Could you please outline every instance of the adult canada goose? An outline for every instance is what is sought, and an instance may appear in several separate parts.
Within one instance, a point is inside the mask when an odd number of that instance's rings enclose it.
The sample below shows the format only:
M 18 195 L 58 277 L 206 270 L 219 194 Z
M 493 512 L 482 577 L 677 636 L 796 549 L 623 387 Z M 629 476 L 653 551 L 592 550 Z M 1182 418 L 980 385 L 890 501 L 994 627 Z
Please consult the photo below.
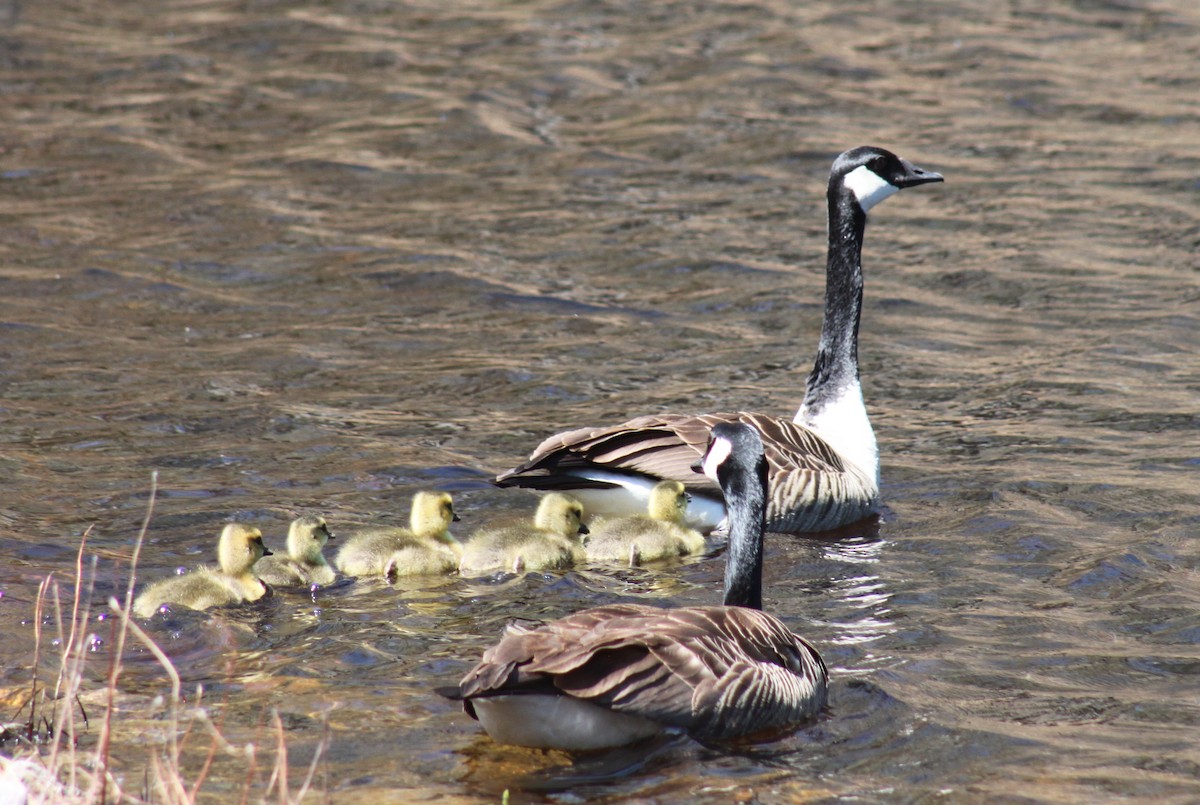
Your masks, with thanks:
M 545 439 L 524 463 L 497 476 L 496 485 L 571 492 L 594 515 L 631 515 L 643 510 L 649 490 L 659 479 L 677 479 L 693 493 L 688 520 L 702 529 L 720 524 L 725 512 L 716 485 L 690 475 L 689 468 L 705 446 L 709 430 L 718 423 L 741 421 L 755 426 L 762 435 L 770 468 L 767 525 L 770 530 L 793 532 L 824 531 L 852 523 L 873 513 L 878 507 L 879 453 L 861 393 L 857 347 L 862 295 L 861 249 L 868 210 L 899 190 L 943 179 L 885 150 L 864 145 L 842 153 L 833 163 L 828 184 L 828 249 L 824 320 L 816 358 L 801 406 L 792 421 L 767 415 L 741 412 L 700 415 L 653 415 L 640 417 L 615 426 L 566 431 Z
M 336 579 L 336 573 L 323 556 L 323 550 L 328 541 L 334 538 L 328 529 L 325 519 L 319 516 L 309 515 L 295 519 L 290 525 L 287 540 L 287 556 L 270 556 L 257 562 L 254 567 L 254 574 L 263 581 L 273 586 L 328 585 Z
M 473 535 L 464 545 L 459 568 L 462 574 L 475 575 L 498 570 L 513 572 L 565 569 L 583 561 L 585 556 L 580 536 L 589 532 L 583 521 L 583 507 L 577 500 L 560 493 L 549 493 L 540 500 L 532 525 L 523 524 L 482 530 Z
M 454 512 L 452 498 L 448 493 L 420 491 L 414 495 L 410 515 L 410 528 L 386 527 L 369 528 L 358 532 L 341 548 L 335 560 L 336 567 L 344 573 L 354 576 L 382 575 L 386 576 L 438 574 L 451 572 L 457 568 L 462 546 L 449 532 L 450 524 L 460 519 Z
M 531 630 L 511 628 L 457 686 L 441 693 L 463 701 L 464 709 L 497 741 L 536 747 L 583 750 L 621 745 L 673 728 L 707 740 L 725 740 L 780 731 L 817 716 L 827 701 L 827 669 L 816 650 L 776 618 L 761 611 L 761 586 L 767 466 L 759 433 L 745 424 L 719 423 L 702 461 L 705 474 L 720 485 L 728 504 L 730 533 L 725 576 L 725 605 L 664 609 L 626 603 L 585 610 Z
M 586 542 L 587 557 L 591 561 L 627 564 L 631 566 L 698 553 L 705 549 L 705 541 L 700 532 L 687 526 L 685 522 L 689 496 L 681 482 L 670 480 L 660 482 L 651 489 L 647 514 L 619 518 L 599 519 L 592 522 L 590 534 Z
M 260 530 L 244 524 L 230 523 L 223 528 L 218 545 L 219 570 L 202 567 L 187 575 L 166 579 L 152 584 L 137 597 L 133 607 L 136 614 L 146 618 L 152 617 L 163 604 L 175 604 L 198 610 L 256 600 L 269 593 L 270 589 L 252 573 L 257 560 L 272 553 L 265 548 Z

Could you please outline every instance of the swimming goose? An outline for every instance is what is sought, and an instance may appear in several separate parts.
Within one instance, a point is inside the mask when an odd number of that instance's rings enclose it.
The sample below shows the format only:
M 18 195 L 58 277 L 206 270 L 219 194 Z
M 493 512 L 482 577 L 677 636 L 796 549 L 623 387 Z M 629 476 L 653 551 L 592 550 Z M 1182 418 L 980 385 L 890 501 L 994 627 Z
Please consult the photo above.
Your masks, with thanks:
M 511 628 L 456 687 L 438 692 L 463 701 L 465 712 L 479 720 L 493 740 L 533 747 L 584 750 L 626 744 L 672 728 L 705 740 L 724 740 L 777 733 L 815 717 L 826 704 L 828 674 L 816 649 L 760 608 L 767 464 L 758 432 L 746 424 L 719 423 L 702 461 L 705 474 L 721 486 L 728 506 L 730 533 L 725 576 L 724 605 L 664 609 L 624 603 L 586 610 L 532 629 Z
M 335 560 L 338 570 L 352 576 L 384 575 L 389 578 L 401 575 L 447 574 L 457 568 L 462 545 L 449 533 L 450 524 L 460 519 L 454 512 L 452 498 L 448 493 L 420 491 L 414 495 L 410 515 L 410 528 L 380 527 L 365 529 L 356 533 L 340 550 Z
M 319 516 L 308 515 L 295 519 L 290 525 L 287 540 L 287 556 L 271 556 L 257 562 L 254 567 L 254 574 L 263 581 L 273 586 L 328 585 L 335 580 L 336 574 L 323 555 L 323 549 L 329 540 L 334 538 L 328 529 L 325 519 Z
M 260 530 L 244 524 L 230 523 L 223 528 L 218 545 L 219 570 L 202 567 L 189 574 L 156 582 L 143 591 L 136 599 L 133 607 L 136 614 L 145 618 L 152 617 L 163 604 L 174 604 L 198 610 L 256 600 L 270 593 L 269 588 L 253 574 L 252 569 L 260 558 L 273 555 L 265 548 Z
M 877 511 L 879 455 L 861 393 L 857 347 L 862 295 L 861 249 L 868 210 L 901 189 L 943 180 L 939 174 L 926 171 L 885 150 L 864 145 L 845 152 L 834 161 L 828 183 L 828 248 L 824 320 L 815 362 L 801 406 L 792 421 L 762 414 L 741 412 L 700 415 L 649 415 L 614 426 L 565 431 L 545 439 L 524 463 L 497 476 L 496 485 L 569 492 L 579 498 L 591 515 L 633 515 L 643 510 L 649 490 L 659 479 L 677 479 L 693 493 L 688 522 L 709 530 L 721 522 L 725 514 L 717 485 L 690 475 L 689 468 L 703 450 L 711 427 L 722 422 L 745 422 L 761 432 L 771 472 L 766 523 L 770 530 L 793 532 L 824 531 L 852 523 Z
M 685 522 L 689 496 L 681 482 L 670 480 L 660 482 L 651 489 L 647 514 L 629 517 L 594 520 L 586 544 L 587 558 L 592 561 L 627 564 L 631 566 L 702 552 L 706 543 L 700 532 L 687 526 Z
M 477 532 L 464 545 L 459 569 L 462 574 L 475 575 L 498 570 L 513 572 L 565 569 L 584 561 L 585 556 L 580 536 L 588 533 L 588 528 L 583 523 L 583 507 L 579 502 L 564 494 L 550 493 L 541 498 L 532 525 L 515 525 Z

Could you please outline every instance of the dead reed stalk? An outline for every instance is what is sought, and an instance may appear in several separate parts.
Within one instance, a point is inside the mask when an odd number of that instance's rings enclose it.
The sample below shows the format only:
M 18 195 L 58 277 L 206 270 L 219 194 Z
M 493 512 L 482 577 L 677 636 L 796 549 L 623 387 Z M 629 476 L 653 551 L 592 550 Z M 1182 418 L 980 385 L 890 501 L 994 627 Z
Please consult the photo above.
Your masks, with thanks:
M 203 690 L 198 687 L 191 707 L 182 710 L 182 679 L 168 655 L 131 616 L 138 563 L 157 497 L 157 473 L 152 474 L 148 507 L 131 555 L 129 580 L 122 599 L 109 597 L 106 618 L 110 624 L 111 658 L 103 692 L 105 704 L 96 745 L 89 753 L 79 751 L 79 740 L 91 725 L 81 699 L 90 639 L 87 635 L 97 562 L 93 556 L 88 573 L 84 574 L 85 554 L 91 529 L 85 530 L 77 553 L 69 622 L 64 622 L 59 586 L 52 572 L 41 581 L 35 605 L 34 644 L 28 718 L 22 725 L 11 760 L 0 756 L 0 772 L 21 779 L 31 802 L 70 805 L 106 805 L 110 803 L 195 805 L 219 753 L 243 761 L 246 769 L 241 802 L 266 802 L 274 791 L 281 805 L 299 804 L 308 793 L 330 738 L 325 728 L 300 787 L 294 794 L 289 787 L 287 749 L 282 719 L 272 710 L 275 755 L 268 779 L 260 788 L 257 744 L 236 745 L 223 736 L 202 705 Z M 130 636 L 149 651 L 170 681 L 163 745 L 150 747 L 142 790 L 138 794 L 122 786 L 110 764 L 114 733 L 121 728 L 118 715 L 123 657 Z M 48 609 L 53 614 L 60 649 L 57 678 L 51 695 L 38 681 L 43 649 L 42 625 Z M 189 783 L 184 758 L 186 741 L 198 725 L 211 740 L 199 770 Z

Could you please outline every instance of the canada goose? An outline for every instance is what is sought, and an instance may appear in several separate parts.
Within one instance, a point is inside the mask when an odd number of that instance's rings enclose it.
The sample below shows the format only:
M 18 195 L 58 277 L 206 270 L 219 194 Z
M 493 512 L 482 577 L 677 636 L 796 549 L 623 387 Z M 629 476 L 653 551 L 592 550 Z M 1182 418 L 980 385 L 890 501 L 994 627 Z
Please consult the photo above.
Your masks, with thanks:
M 323 555 L 323 549 L 329 540 L 334 538 L 328 529 L 325 519 L 319 516 L 308 515 L 295 519 L 290 525 L 287 540 L 287 556 L 271 556 L 257 562 L 254 567 L 254 574 L 263 581 L 273 586 L 328 585 L 335 580 L 336 574 Z
M 864 145 L 845 152 L 834 161 L 828 183 L 828 248 L 824 319 L 815 364 L 809 376 L 804 400 L 792 421 L 748 412 L 697 415 L 647 415 L 611 427 L 585 428 L 558 433 L 542 442 L 524 463 L 495 477 L 496 485 L 568 492 L 578 497 L 592 515 L 633 515 L 643 509 L 649 489 L 660 479 L 680 480 L 693 494 L 688 521 L 707 530 L 719 524 L 726 514 L 716 484 L 689 475 L 689 467 L 704 448 L 709 430 L 718 423 L 740 421 L 754 426 L 762 435 L 770 468 L 767 525 L 770 530 L 793 532 L 824 531 L 852 523 L 872 514 L 878 507 L 879 454 L 861 394 L 857 348 L 862 296 L 861 250 L 868 210 L 900 189 L 943 180 L 939 174 L 926 171 L 885 150 Z
M 689 496 L 681 482 L 670 480 L 658 482 L 650 491 L 647 514 L 629 517 L 594 520 L 586 543 L 587 559 L 599 562 L 616 562 L 632 566 L 702 552 L 706 543 L 700 532 L 688 527 L 685 522 Z
M 533 629 L 511 628 L 455 688 L 438 692 L 463 701 L 464 708 L 497 741 L 536 747 L 582 750 L 621 745 L 670 729 L 683 730 L 702 740 L 725 740 L 780 731 L 817 716 L 826 703 L 828 673 L 817 651 L 773 616 L 760 611 L 767 466 L 760 437 L 752 427 L 741 423 L 718 423 L 702 462 L 705 474 L 721 486 L 728 506 L 730 532 L 726 566 L 724 605 L 665 609 L 623 603 L 586 610 Z
M 251 572 L 259 558 L 273 555 L 266 549 L 259 529 L 239 523 L 230 523 L 223 528 L 218 547 L 219 570 L 202 567 L 189 574 L 156 582 L 143 591 L 134 602 L 134 612 L 141 617 L 151 618 L 163 604 L 175 604 L 198 610 L 256 600 L 269 593 L 270 589 Z
M 515 525 L 477 532 L 464 544 L 459 573 L 477 575 L 488 571 L 501 570 L 512 572 L 565 569 L 583 561 L 585 556 L 580 536 L 589 532 L 583 521 L 583 508 L 580 503 L 567 495 L 552 493 L 543 497 L 539 503 L 532 525 Z
M 351 576 L 382 575 L 386 576 L 436 574 L 451 572 L 457 568 L 462 545 L 449 533 L 450 524 L 460 519 L 454 512 L 452 499 L 449 493 L 420 491 L 414 495 L 410 515 L 410 528 L 380 527 L 365 529 L 354 534 L 338 553 L 335 562 L 338 569 Z

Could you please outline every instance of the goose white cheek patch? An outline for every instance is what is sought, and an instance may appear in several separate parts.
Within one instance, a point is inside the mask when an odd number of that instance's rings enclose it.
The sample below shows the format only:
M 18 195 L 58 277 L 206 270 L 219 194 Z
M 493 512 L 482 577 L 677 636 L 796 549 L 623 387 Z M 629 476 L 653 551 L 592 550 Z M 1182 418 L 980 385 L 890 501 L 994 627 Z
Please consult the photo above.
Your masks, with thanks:
M 843 181 L 845 186 L 853 193 L 864 212 L 868 211 L 874 206 L 897 192 L 899 189 L 865 166 L 859 166 L 845 176 Z
M 717 471 L 718 466 L 728 458 L 732 451 L 732 444 L 725 438 L 716 438 L 710 446 L 703 462 L 703 470 L 705 475 L 714 482 L 718 482 Z

